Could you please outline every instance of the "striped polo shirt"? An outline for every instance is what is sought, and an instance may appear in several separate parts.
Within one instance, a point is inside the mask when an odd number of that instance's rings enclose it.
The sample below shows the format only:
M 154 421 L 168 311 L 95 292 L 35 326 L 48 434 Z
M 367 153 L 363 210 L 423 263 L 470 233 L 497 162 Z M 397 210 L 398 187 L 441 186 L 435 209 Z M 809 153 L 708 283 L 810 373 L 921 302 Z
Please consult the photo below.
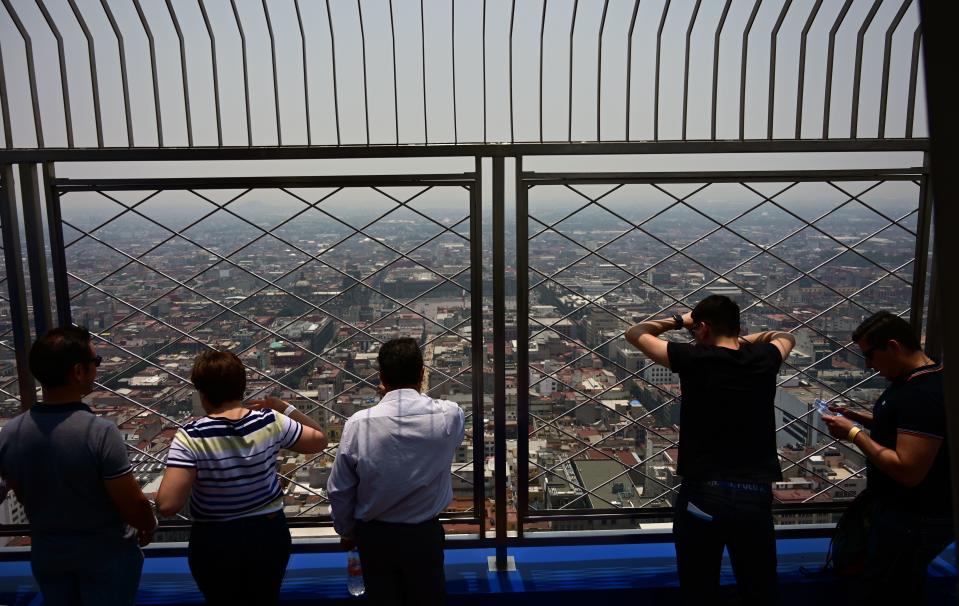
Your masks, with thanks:
M 224 521 L 274 512 L 283 509 L 282 494 L 277 471 L 277 456 L 280 448 L 291 448 L 302 434 L 302 424 L 270 409 L 250 411 L 237 421 L 224 418 L 202 417 L 191 422 L 179 429 L 171 444 L 166 461 L 168 467 L 195 468 L 197 472 L 190 500 L 190 507 L 193 519 L 203 521 Z

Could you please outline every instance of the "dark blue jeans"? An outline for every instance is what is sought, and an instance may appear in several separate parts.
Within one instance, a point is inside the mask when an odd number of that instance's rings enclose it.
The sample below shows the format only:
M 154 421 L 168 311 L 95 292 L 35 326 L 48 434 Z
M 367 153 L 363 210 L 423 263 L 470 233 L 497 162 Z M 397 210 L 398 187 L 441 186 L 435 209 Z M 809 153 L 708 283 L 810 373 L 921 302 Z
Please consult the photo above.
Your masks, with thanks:
M 871 514 L 866 564 L 862 575 L 851 582 L 850 602 L 854 604 L 876 604 L 881 603 L 924 604 L 924 589 L 928 565 L 954 540 L 952 514 L 928 515 L 897 511 L 877 502 Z
M 441 606 L 445 604 L 444 529 L 436 519 L 416 524 L 391 523 L 376 521 L 365 522 L 358 521 L 355 528 L 355 539 L 360 555 L 367 598 L 370 604 L 378 606 Z
M 719 578 L 724 547 L 728 550 L 742 604 L 774 604 L 776 600 L 777 576 L 777 557 L 772 514 L 772 498 L 771 485 L 762 485 L 754 489 L 726 486 L 712 486 L 706 482 L 683 481 L 676 503 L 673 528 L 682 603 L 690 605 L 710 604 L 716 602 L 720 587 Z
M 191 572 L 207 603 L 212 606 L 268 605 L 277 604 L 281 585 L 291 553 L 291 538 L 283 512 L 219 522 L 193 522 L 188 551 L 188 561 Z M 239 569 L 249 571 L 246 576 L 236 576 Z
M 143 554 L 135 539 L 120 541 L 109 541 L 112 547 L 91 545 L 81 552 L 76 551 L 77 543 L 38 540 L 34 542 L 31 558 L 32 571 L 43 596 L 43 603 L 48 606 L 132 606 L 135 601 L 143 563 Z

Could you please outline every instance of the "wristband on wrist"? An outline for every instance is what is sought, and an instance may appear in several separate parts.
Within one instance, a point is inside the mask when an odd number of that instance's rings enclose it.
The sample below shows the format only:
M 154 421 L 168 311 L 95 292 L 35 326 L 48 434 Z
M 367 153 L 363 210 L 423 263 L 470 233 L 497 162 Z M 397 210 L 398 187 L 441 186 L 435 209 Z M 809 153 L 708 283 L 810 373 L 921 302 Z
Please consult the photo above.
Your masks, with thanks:
M 847 436 L 847 440 L 851 443 L 854 443 L 855 438 L 862 430 L 862 428 L 858 426 L 853 426 L 850 430 Z
M 675 324 L 675 329 L 679 329 L 683 328 L 684 323 L 682 314 L 676 313 L 671 316 L 671 317 Z
M 292 415 L 292 413 L 297 411 L 297 408 L 292 404 L 288 404 L 283 414 L 288 417 Z

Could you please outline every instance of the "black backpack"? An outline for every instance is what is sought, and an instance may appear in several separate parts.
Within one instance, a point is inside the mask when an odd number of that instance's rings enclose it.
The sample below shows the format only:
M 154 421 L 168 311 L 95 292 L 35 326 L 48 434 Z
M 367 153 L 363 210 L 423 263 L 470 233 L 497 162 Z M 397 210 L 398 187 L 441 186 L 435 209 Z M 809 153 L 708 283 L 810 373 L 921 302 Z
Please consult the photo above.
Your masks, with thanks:
M 843 577 L 853 576 L 862 572 L 865 566 L 870 524 L 874 502 L 868 489 L 861 492 L 850 504 L 844 512 L 836 526 L 830 542 L 825 564 L 820 569 L 807 569 L 802 566 L 801 571 L 807 575 L 820 575 L 828 573 Z

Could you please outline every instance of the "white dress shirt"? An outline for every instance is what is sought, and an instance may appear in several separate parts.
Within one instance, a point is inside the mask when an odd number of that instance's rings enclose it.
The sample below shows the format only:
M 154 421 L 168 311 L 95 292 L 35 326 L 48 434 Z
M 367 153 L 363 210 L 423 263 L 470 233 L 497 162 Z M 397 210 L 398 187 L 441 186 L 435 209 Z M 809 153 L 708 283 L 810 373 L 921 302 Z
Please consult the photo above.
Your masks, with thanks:
M 433 399 L 410 389 L 399 389 L 388 392 L 377 405 L 353 414 L 345 424 L 327 487 L 335 530 L 341 536 L 352 537 L 355 520 L 403 523 L 419 523 L 435 517 L 445 509 L 452 499 L 450 468 L 455 451 L 464 438 L 465 418 L 463 410 L 453 402 Z

